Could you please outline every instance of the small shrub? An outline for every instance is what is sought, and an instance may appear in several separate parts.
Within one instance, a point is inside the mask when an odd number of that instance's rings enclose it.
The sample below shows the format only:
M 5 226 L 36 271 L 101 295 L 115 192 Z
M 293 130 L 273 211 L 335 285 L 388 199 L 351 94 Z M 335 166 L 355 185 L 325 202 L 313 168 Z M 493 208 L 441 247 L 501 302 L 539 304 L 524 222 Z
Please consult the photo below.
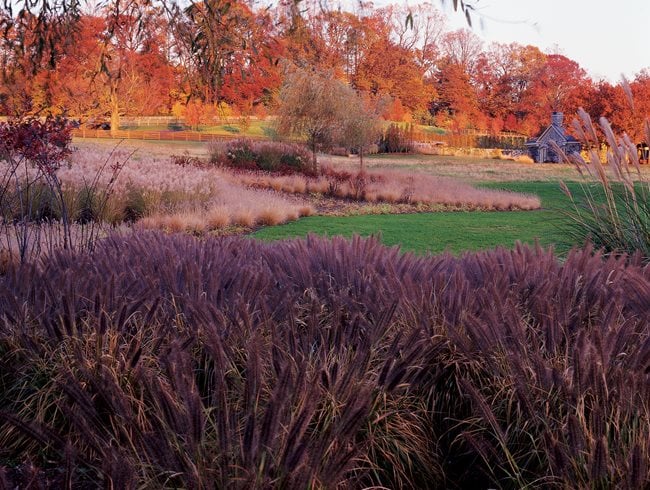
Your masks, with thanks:
M 276 171 L 282 166 L 282 149 L 274 145 L 257 145 L 256 149 L 256 153 L 254 158 L 256 166 L 261 170 L 271 172 Z
M 236 134 L 240 133 L 240 128 L 236 126 L 228 125 L 224 125 L 223 128 L 226 131 L 230 133 Z
M 92 187 L 85 185 L 77 193 L 77 199 L 76 197 L 77 206 L 76 213 L 74 217 L 74 221 L 84 224 L 98 220 L 99 204 L 99 197 L 96 192 Z
M 205 166 L 205 162 L 201 158 L 197 157 L 190 156 L 188 153 L 183 155 L 172 155 L 171 160 L 173 164 L 178 165 L 182 167 L 194 167 L 201 168 Z
M 129 223 L 133 223 L 144 217 L 148 213 L 146 197 L 143 190 L 131 187 L 126 193 L 123 211 L 123 220 Z
M 413 126 L 409 125 L 404 128 L 396 124 L 391 124 L 385 131 L 380 140 L 379 144 L 378 151 L 384 153 L 408 153 L 413 151 Z
M 257 168 L 257 156 L 252 147 L 252 141 L 245 139 L 238 139 L 228 144 L 226 154 L 228 165 L 233 167 L 242 169 L 251 168 Z
M 38 248 L 34 246 L 35 234 L 31 224 L 57 217 L 61 218 L 64 247 L 68 249 L 71 245 L 71 219 L 68 212 L 62 183 L 58 176 L 58 172 L 72 153 L 72 123 L 65 118 L 49 116 L 43 120 L 33 117 L 14 119 L 0 123 L 0 223 L 7 236 L 15 236 L 21 263 L 29 259 L 28 255 Z
M 311 154 L 301 145 L 276 142 L 256 141 L 245 139 L 239 139 L 233 141 L 214 143 L 209 148 L 211 163 L 236 168 L 242 170 L 260 170 L 268 172 L 284 174 L 301 173 L 308 175 L 314 174 L 310 164 Z

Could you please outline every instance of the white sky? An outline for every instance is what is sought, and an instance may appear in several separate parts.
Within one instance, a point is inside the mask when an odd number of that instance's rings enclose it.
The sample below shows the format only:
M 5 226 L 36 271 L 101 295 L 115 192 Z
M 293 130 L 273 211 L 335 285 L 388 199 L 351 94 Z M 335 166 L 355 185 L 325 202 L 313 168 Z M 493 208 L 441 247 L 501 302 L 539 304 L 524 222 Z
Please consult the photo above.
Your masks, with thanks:
M 606 79 L 612 82 L 619 82 L 622 74 L 631 79 L 643 68 L 650 68 L 650 0 L 478 0 L 474 3 L 483 15 L 483 28 L 480 24 L 480 16 L 473 19 L 473 31 L 486 42 L 496 41 L 506 43 L 515 42 L 537 46 L 544 51 L 562 54 L 578 62 L 595 80 Z M 453 11 L 451 0 L 447 0 L 448 7 L 444 10 L 449 18 L 449 27 L 453 29 L 466 26 L 463 15 Z M 390 0 L 378 0 L 375 5 L 386 5 Z M 432 0 L 435 6 L 440 8 L 440 0 Z

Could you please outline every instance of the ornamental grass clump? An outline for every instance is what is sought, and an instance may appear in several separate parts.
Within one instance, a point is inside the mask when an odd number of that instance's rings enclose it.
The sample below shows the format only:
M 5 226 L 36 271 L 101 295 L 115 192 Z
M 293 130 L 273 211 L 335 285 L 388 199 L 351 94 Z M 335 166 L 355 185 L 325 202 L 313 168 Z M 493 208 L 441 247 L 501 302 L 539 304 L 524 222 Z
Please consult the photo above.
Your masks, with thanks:
M 104 240 L 92 254 L 63 251 L 42 262 L 8 266 L 0 285 L 0 475 L 8 487 L 26 487 L 31 482 L 47 482 L 51 488 L 95 486 L 118 488 L 485 488 L 644 488 L 650 485 L 650 271 L 635 258 L 603 257 L 590 249 L 573 251 L 560 263 L 552 252 L 526 247 L 455 256 L 420 257 L 383 247 L 376 239 L 307 239 L 267 244 L 244 238 L 204 238 L 156 233 L 138 233 Z
M 568 231 L 576 243 L 590 241 L 597 247 L 614 254 L 640 254 L 646 262 L 650 261 L 650 185 L 641 172 L 639 157 L 637 147 L 626 134 L 620 137 L 615 135 L 606 119 L 601 117 L 599 126 L 606 139 L 608 147 L 605 161 L 601 160 L 601 156 L 597 150 L 599 143 L 597 132 L 589 116 L 584 110 L 579 110 L 579 120 L 574 121 L 574 128 L 585 146 L 589 148 L 587 161 L 578 155 L 565 155 L 558 149 L 566 161 L 573 161 L 580 173 L 589 177 L 581 186 L 581 196 L 576 196 L 562 183 L 562 188 L 571 200 L 572 206 L 566 214 L 570 219 L 573 225 Z M 645 123 L 646 138 L 650 141 L 650 120 Z
M 251 187 L 298 194 L 319 194 L 333 198 L 367 202 L 381 202 L 414 205 L 444 206 L 449 209 L 500 210 L 530 210 L 539 209 L 541 205 L 540 199 L 536 196 L 500 190 L 478 188 L 457 179 L 396 171 L 385 171 L 352 172 L 335 169 L 327 165 L 322 165 L 318 176 L 313 177 L 301 175 L 276 175 L 265 172 L 240 172 L 230 176 L 233 182 Z
M 16 252 L 19 260 L 24 262 L 30 258 L 34 245 L 34 236 L 36 232 L 34 224 L 60 218 L 62 225 L 64 246 L 68 249 L 71 245 L 71 221 L 66 210 L 62 184 L 56 172 L 64 165 L 71 152 L 71 126 L 65 118 L 49 117 L 42 121 L 35 118 L 15 119 L 0 123 L 0 226 L 6 239 L 6 250 L 10 253 Z
M 76 189 L 70 189 L 61 175 L 71 170 L 73 149 L 71 145 L 73 124 L 65 118 L 49 116 L 43 119 L 34 117 L 12 119 L 0 124 L 0 249 L 23 263 L 32 260 L 51 249 L 54 243 L 64 248 L 84 248 L 91 249 L 103 233 L 98 222 L 109 206 L 116 181 L 130 155 L 121 161 L 111 161 L 110 157 L 102 161 L 94 174 L 83 173 L 83 184 Z

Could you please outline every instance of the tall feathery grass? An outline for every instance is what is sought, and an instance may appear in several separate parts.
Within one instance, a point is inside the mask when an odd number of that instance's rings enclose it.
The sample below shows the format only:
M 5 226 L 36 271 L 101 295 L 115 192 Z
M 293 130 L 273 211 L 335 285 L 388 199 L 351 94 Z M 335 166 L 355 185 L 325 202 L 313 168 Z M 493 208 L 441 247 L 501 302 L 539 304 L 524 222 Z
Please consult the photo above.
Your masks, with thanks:
M 140 154 L 132 150 L 127 152 L 119 148 L 111 150 L 99 147 L 86 147 L 71 154 L 69 164 L 60 168 L 57 172 L 72 221 L 78 223 L 105 223 L 115 226 L 125 223 L 139 222 L 141 227 L 198 233 L 240 224 L 242 216 L 250 216 L 245 222 L 248 227 L 257 224 L 286 222 L 313 212 L 308 204 L 289 200 L 274 192 L 247 188 L 224 176 L 224 172 L 219 169 L 178 164 L 172 159 Z M 102 170 L 120 164 L 119 174 Z
M 563 183 L 561 187 L 571 200 L 572 208 L 567 214 L 573 225 L 568 232 L 578 243 L 590 240 L 596 247 L 615 254 L 641 254 L 646 262 L 650 260 L 650 183 L 641 171 L 637 147 L 626 134 L 616 137 L 605 117 L 600 119 L 599 126 L 606 139 L 608 147 L 605 161 L 601 160 L 601 156 L 597 150 L 599 146 L 598 134 L 589 116 L 584 110 L 579 110 L 579 120 L 574 121 L 574 129 L 588 149 L 588 161 L 577 155 L 564 155 L 565 160 L 574 162 L 578 170 L 592 178 L 582 184 L 580 197 L 575 196 Z M 650 142 L 650 121 L 645 122 L 646 139 Z
M 320 176 L 288 175 L 276 175 L 264 172 L 237 172 L 231 177 L 234 182 L 261 189 L 271 189 L 287 193 L 302 194 L 320 194 L 336 198 L 370 202 L 383 202 L 393 204 L 404 204 L 442 206 L 453 209 L 505 210 L 529 210 L 538 209 L 541 205 L 539 197 L 512 192 L 478 188 L 457 179 L 395 170 L 371 171 L 360 173 L 337 170 L 324 165 Z
M 141 234 L 104 240 L 93 254 L 62 252 L 41 263 L 12 267 L 0 279 L 0 478 L 9 488 L 47 481 L 51 487 L 164 488 L 616 488 L 636 489 L 650 486 L 650 269 L 633 261 L 576 250 L 560 263 L 551 251 L 520 247 L 455 257 L 418 257 L 381 246 L 376 240 L 309 239 L 267 244 L 241 238 L 195 240 L 188 235 Z
M 321 163 L 317 172 L 309 165 L 310 159 L 303 146 L 273 142 L 255 142 L 243 139 L 213 143 L 209 150 L 211 164 L 235 170 L 231 172 L 224 172 L 232 182 L 258 188 L 294 194 L 320 194 L 341 199 L 351 199 L 359 201 L 425 205 L 440 205 L 452 208 L 496 210 L 522 209 L 526 210 L 540 208 L 539 198 L 503 191 L 479 189 L 455 179 L 395 171 L 350 172 L 338 169 L 327 163 Z M 202 166 L 202 162 L 194 162 Z

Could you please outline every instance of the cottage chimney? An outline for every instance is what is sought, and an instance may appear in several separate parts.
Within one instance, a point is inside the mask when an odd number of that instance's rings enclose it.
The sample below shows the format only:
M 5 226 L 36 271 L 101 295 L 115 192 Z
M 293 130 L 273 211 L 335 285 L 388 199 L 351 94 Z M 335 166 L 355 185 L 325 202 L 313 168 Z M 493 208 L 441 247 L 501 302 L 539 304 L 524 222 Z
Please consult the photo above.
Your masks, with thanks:
M 562 128 L 563 124 L 563 113 L 561 112 L 552 112 L 551 119 L 551 124 L 559 128 Z

